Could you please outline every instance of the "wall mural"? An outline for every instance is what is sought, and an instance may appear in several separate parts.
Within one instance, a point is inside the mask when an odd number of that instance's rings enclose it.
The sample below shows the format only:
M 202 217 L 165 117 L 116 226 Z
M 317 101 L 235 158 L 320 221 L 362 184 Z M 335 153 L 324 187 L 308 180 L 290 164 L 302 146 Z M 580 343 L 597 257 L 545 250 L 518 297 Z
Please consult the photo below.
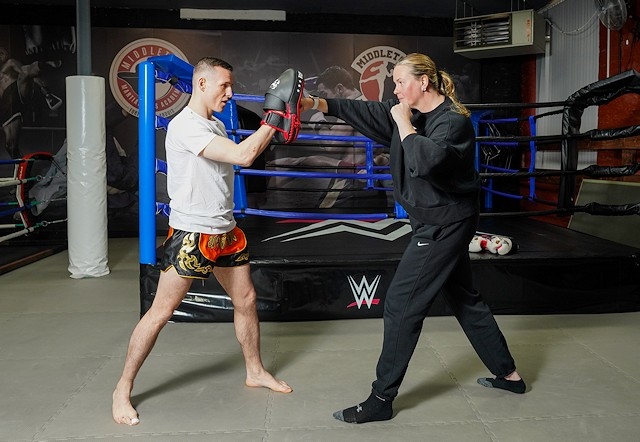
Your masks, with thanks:
M 106 78 L 106 115 L 110 229 L 136 229 L 137 223 L 130 218 L 137 217 L 137 66 L 149 56 L 173 54 L 193 64 L 203 56 L 215 56 L 228 61 L 234 68 L 234 92 L 238 94 L 263 95 L 272 80 L 290 66 L 302 71 L 305 76 L 305 89 L 311 93 L 328 97 L 343 97 L 370 100 L 393 99 L 392 69 L 398 59 L 408 52 L 424 52 L 431 56 L 439 67 L 450 73 L 456 82 L 458 95 L 462 102 L 480 102 L 480 64 L 453 53 L 450 38 L 401 36 L 152 29 L 92 28 L 92 73 Z M 19 157 L 38 150 L 65 154 L 65 77 L 77 73 L 75 28 L 34 26 L 0 26 L 0 114 L 2 122 L 0 158 Z M 251 178 L 248 190 L 289 189 L 304 191 L 266 191 L 267 197 L 260 202 L 264 208 L 288 206 L 293 209 L 347 207 L 356 204 L 357 180 L 316 179 L 312 180 L 272 178 Z M 363 160 L 361 151 L 327 142 L 301 148 L 293 146 L 273 146 L 255 164 L 255 168 L 296 168 L 304 170 L 333 167 L 353 173 Z M 157 84 L 156 91 L 158 114 L 168 118 L 176 114 L 188 101 L 188 97 L 167 84 Z M 339 121 L 309 110 L 302 117 L 308 132 L 327 134 L 354 134 Z M 247 129 L 256 129 L 262 114 L 261 103 L 240 103 L 243 122 Z M 388 198 L 375 191 L 367 204 L 389 204 Z M 164 133 L 160 129 L 157 133 L 158 157 L 163 158 Z M 162 181 L 158 179 L 158 200 L 166 196 Z M 305 192 L 305 188 L 326 189 L 326 192 Z M 384 165 L 384 152 L 379 150 L 377 160 Z

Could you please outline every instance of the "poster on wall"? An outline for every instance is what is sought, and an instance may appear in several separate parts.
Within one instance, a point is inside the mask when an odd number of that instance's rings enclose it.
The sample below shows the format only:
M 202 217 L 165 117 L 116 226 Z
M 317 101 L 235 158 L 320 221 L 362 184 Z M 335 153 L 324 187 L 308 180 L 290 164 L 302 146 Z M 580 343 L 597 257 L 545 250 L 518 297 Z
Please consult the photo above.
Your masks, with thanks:
M 36 228 L 46 222 L 51 226 L 46 231 L 51 237 L 64 236 L 66 212 L 66 172 L 65 125 L 66 118 L 65 89 L 65 78 L 76 73 L 76 36 L 74 27 L 60 26 L 25 25 L 21 26 L 0 26 L 0 177 L 7 179 L 21 179 L 20 184 L 0 187 L 0 209 L 2 209 L 0 237 L 7 238 L 15 230 Z M 29 160 L 18 163 L 14 161 L 23 158 Z
M 51 150 L 58 147 L 49 140 L 53 138 L 58 141 L 65 124 L 65 77 L 76 73 L 76 40 L 74 27 L 26 25 L 24 26 L 5 26 L 0 33 L 0 114 L 2 146 L 1 156 L 16 158 L 35 150 Z

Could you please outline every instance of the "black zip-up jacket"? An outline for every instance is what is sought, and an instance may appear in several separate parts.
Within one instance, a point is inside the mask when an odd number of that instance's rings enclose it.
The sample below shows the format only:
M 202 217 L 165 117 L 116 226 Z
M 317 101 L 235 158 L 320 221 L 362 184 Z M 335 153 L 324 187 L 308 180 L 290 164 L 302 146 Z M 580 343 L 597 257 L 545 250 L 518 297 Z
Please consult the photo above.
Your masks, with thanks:
M 367 137 L 390 148 L 390 165 L 394 186 L 394 198 L 406 210 L 409 215 L 424 224 L 433 225 L 444 225 L 467 218 L 479 212 L 480 178 L 474 166 L 475 144 L 475 133 L 470 119 L 451 110 L 452 101 L 447 97 L 444 102 L 431 112 L 423 113 L 413 110 L 411 121 L 417 133 L 408 136 L 401 142 L 397 126 L 390 113 L 391 107 L 398 103 L 397 99 L 380 102 L 340 99 L 327 99 L 328 114 L 341 118 Z

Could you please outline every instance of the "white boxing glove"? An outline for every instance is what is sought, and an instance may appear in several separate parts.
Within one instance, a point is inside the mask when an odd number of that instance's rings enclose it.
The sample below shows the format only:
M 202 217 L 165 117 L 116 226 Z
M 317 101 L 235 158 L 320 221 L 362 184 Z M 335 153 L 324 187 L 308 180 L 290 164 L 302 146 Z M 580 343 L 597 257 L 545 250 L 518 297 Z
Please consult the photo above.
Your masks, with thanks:
M 493 236 L 491 240 L 487 246 L 487 249 L 492 253 L 500 255 L 506 255 L 511 251 L 512 247 L 512 242 L 509 238 L 503 237 Z
M 482 251 L 482 242 L 483 238 L 479 236 L 474 236 L 470 242 L 468 248 L 469 252 L 478 252 Z

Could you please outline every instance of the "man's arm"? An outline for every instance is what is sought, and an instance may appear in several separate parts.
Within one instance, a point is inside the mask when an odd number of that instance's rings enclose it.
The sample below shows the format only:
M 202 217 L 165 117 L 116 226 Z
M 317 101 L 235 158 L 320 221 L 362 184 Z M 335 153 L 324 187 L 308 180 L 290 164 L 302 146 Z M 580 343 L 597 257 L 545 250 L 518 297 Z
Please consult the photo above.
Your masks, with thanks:
M 13 59 L 8 59 L 2 67 L 2 73 L 7 75 L 12 78 L 15 79 L 24 74 L 25 73 L 23 67 L 22 63 L 17 60 Z
M 256 158 L 266 149 L 275 133 L 275 129 L 263 124 L 257 131 L 239 143 L 235 143 L 233 140 L 220 136 L 214 137 L 210 143 L 205 147 L 201 153 L 204 157 L 212 160 L 236 165 L 244 167 L 248 167 L 252 165 Z

